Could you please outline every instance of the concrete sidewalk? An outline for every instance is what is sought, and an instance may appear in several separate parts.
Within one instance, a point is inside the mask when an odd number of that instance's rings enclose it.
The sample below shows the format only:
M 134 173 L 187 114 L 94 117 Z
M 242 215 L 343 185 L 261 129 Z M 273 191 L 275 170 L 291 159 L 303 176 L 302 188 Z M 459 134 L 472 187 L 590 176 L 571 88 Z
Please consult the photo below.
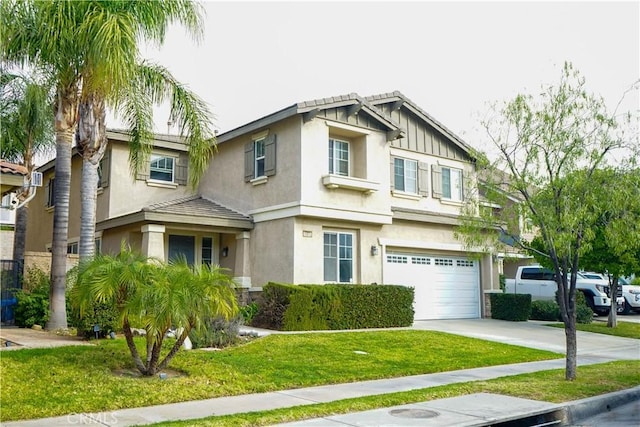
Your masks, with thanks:
M 388 379 L 287 390 L 275 392 L 219 398 L 113 411 L 94 414 L 77 414 L 53 418 L 3 423 L 3 426 L 67 426 L 100 423 L 104 425 L 127 426 L 174 420 L 186 420 L 206 417 L 290 407 L 424 388 L 470 381 L 483 380 L 550 369 L 562 369 L 565 365 L 564 358 L 553 360 L 506 365 Z M 564 331 L 533 322 L 506 322 L 486 319 L 480 320 L 470 320 L 432 321 L 416 322 L 414 329 L 431 329 L 489 340 L 560 352 L 564 352 Z M 616 360 L 631 360 L 640 358 L 640 340 L 578 332 L 578 365 L 585 365 Z M 456 407 L 474 408 L 481 398 L 502 403 L 495 408 L 512 408 L 511 416 L 520 414 L 515 411 L 532 412 L 554 410 L 553 404 L 506 397 L 478 396 L 473 395 L 452 403 Z M 473 409 L 476 413 L 461 414 L 477 423 L 480 418 L 488 420 L 500 417 L 500 413 Z M 398 418 L 402 425 L 425 425 L 448 426 L 455 420 L 445 417 L 433 417 L 437 424 L 424 424 L 425 419 L 416 418 L 421 424 L 407 424 L 409 418 Z M 293 424 L 298 425 L 329 425 L 326 419 L 305 421 L 313 424 Z M 415 409 L 428 410 L 429 402 L 413 407 L 395 409 Z M 363 414 L 350 414 L 349 422 L 355 422 Z M 387 413 L 390 408 L 378 410 Z M 365 423 L 350 425 L 374 425 Z

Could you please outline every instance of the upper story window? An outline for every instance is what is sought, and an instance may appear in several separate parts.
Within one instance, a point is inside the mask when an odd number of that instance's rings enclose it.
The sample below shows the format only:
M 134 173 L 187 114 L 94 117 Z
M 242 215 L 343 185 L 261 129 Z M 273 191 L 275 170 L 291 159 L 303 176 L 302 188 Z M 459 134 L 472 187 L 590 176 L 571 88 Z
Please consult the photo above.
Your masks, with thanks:
M 446 167 L 442 167 L 442 198 L 457 201 L 462 201 L 463 199 L 462 190 L 463 186 L 462 181 L 462 170 Z
M 460 202 L 464 200 L 464 194 L 463 183 L 464 175 L 462 169 L 455 168 L 446 166 L 442 166 L 434 164 L 432 167 L 432 192 L 434 198 L 457 202 Z
M 394 158 L 394 189 L 400 191 L 411 193 L 418 193 L 418 161 L 399 158 Z
M 255 164 L 254 171 L 255 177 L 259 177 L 264 176 L 265 164 L 265 139 L 263 138 L 254 142 L 255 148 L 254 146 Z
M 270 134 L 266 131 L 253 136 L 251 141 L 245 145 L 245 182 L 252 182 L 254 185 L 267 182 L 267 177 L 275 175 L 276 171 L 276 134 Z
M 55 206 L 55 180 L 56 179 L 53 178 L 49 179 L 46 185 L 45 191 L 46 201 L 46 207 L 51 207 Z
M 173 183 L 174 181 L 174 158 L 166 156 L 153 155 L 151 156 L 150 171 L 150 179 L 152 180 L 163 181 Z
M 346 176 L 350 176 L 349 160 L 350 156 L 349 155 L 349 142 L 343 140 L 333 139 L 329 139 L 329 173 L 337 175 Z

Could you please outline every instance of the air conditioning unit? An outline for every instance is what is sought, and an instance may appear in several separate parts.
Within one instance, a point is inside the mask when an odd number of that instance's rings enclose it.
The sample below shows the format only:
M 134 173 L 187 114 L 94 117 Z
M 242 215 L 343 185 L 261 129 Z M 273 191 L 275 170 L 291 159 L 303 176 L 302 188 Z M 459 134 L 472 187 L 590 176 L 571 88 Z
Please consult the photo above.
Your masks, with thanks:
M 16 209 L 20 202 L 20 201 L 17 196 L 13 193 L 12 193 L 9 198 L 9 209 L 14 210 L 12 209 Z
M 42 187 L 43 183 L 43 176 L 41 172 L 40 172 L 35 171 L 31 173 L 31 187 Z

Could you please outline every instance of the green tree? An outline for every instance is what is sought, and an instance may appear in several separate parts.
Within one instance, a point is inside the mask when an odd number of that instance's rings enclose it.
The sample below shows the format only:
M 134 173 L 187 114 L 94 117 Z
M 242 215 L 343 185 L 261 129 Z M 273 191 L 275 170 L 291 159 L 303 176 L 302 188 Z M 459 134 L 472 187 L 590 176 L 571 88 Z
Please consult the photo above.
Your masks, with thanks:
M 603 192 L 603 197 L 595 202 L 600 204 L 600 214 L 592 228 L 595 237 L 586 248 L 581 261 L 581 266 L 586 270 L 590 270 L 608 274 L 612 298 L 612 306 L 609 314 L 608 327 L 617 327 L 617 321 L 616 298 L 619 286 L 618 281 L 619 277 L 629 275 L 640 271 L 640 169 L 623 170 L 608 168 L 594 173 L 589 184 L 601 188 Z
M 178 351 L 191 330 L 203 327 L 206 319 L 219 316 L 229 319 L 237 314 L 238 310 L 232 279 L 218 267 L 203 266 L 189 267 L 185 261 L 165 264 L 146 258 L 123 245 L 118 255 L 97 255 L 91 260 L 81 265 L 77 281 L 70 291 L 72 302 L 79 310 L 81 315 L 96 303 L 110 304 L 117 307 L 120 322 L 132 357 L 136 367 L 143 375 L 150 376 L 165 368 Z M 132 329 L 135 325 L 146 330 L 146 356 L 142 358 L 135 344 Z M 176 328 L 176 341 L 166 353 L 162 348 L 167 331 Z
M 112 99 L 122 99 L 121 93 L 132 87 L 130 81 L 135 80 L 139 55 L 138 42 L 142 39 L 161 44 L 170 23 L 177 21 L 195 29 L 200 28 L 199 7 L 189 0 L 170 0 L 159 2 L 150 0 L 132 1 L 21 1 L 6 1 L 0 2 L 0 18 L 3 30 L 0 34 L 0 43 L 3 62 L 45 70 L 55 84 L 54 110 L 56 143 L 56 178 L 54 186 L 55 203 L 52 245 L 51 285 L 49 329 L 66 328 L 65 292 L 66 286 L 65 280 L 71 168 L 71 147 L 80 115 L 92 122 L 96 117 L 101 126 L 83 126 L 79 133 L 79 141 L 85 158 L 97 159 L 91 152 L 100 151 L 104 137 L 104 103 Z M 145 129 L 134 129 L 133 135 L 143 134 Z M 199 157 L 195 164 L 203 163 Z M 139 165 L 137 157 L 133 164 Z
M 500 237 L 506 235 L 516 244 L 531 249 L 520 237 L 521 223 L 529 223 L 536 230 L 542 244 L 541 255 L 547 258 L 557 277 L 559 307 L 566 334 L 566 379 L 573 380 L 576 376 L 576 282 L 580 258 L 595 236 L 590 227 L 598 217 L 598 209 L 594 209 L 594 200 L 603 197 L 602 190 L 589 184 L 595 171 L 605 165 L 610 153 L 628 146 L 615 115 L 609 113 L 602 99 L 587 92 L 584 78 L 569 64 L 565 64 L 560 81 L 557 85 L 545 88 L 538 99 L 527 95 L 519 95 L 501 107 L 495 107 L 483 124 L 491 142 L 498 152 L 496 160 L 492 161 L 482 154 L 478 155 L 478 167 L 481 184 L 477 189 L 482 197 L 471 197 L 464 209 L 458 234 L 468 246 L 483 246 L 489 252 L 500 245 Z M 626 158 L 637 158 L 637 152 Z M 486 209 L 497 205 L 501 209 Z
M 31 187 L 31 174 L 35 167 L 34 156 L 47 153 L 53 147 L 53 118 L 51 113 L 52 99 L 50 87 L 42 78 L 10 73 L 4 70 L 0 72 L 0 121 L 1 125 L 0 140 L 0 157 L 26 167 L 28 180 L 26 184 L 17 195 L 21 205 L 17 210 L 14 236 L 13 259 L 17 261 L 23 261 L 24 257 L 28 212 L 28 202 L 35 193 L 35 187 Z

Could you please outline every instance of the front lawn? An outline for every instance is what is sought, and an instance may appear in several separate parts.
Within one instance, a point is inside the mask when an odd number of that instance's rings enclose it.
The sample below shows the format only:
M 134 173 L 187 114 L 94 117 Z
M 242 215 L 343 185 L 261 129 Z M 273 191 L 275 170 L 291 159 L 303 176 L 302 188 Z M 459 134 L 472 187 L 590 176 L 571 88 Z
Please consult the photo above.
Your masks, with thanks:
M 562 354 L 497 343 L 432 331 L 397 330 L 390 331 L 282 335 L 272 335 L 241 346 L 220 351 L 197 350 L 179 353 L 169 367 L 184 374 L 164 380 L 157 378 L 139 378 L 113 374 L 133 367 L 124 339 L 99 341 L 96 346 L 83 346 L 11 351 L 3 352 L 0 359 L 1 397 L 2 404 L 1 421 L 47 417 L 72 413 L 94 412 L 224 396 L 270 391 L 301 387 L 421 374 L 496 365 L 560 358 Z
M 271 425 L 299 420 L 408 404 L 481 392 L 491 393 L 556 403 L 572 401 L 634 387 L 640 383 L 640 361 L 617 361 L 598 365 L 578 366 L 577 380 L 569 382 L 564 379 L 564 370 L 552 370 L 499 378 L 486 381 L 479 381 L 455 384 L 388 394 L 370 396 L 296 407 L 207 418 L 203 419 L 161 423 L 155 425 L 178 427 L 190 426 L 211 427 L 238 427 Z
M 622 337 L 633 338 L 640 339 L 640 324 L 622 321 L 618 321 L 616 328 L 611 328 L 607 327 L 607 323 L 598 321 L 590 324 L 577 324 L 576 326 L 577 330 L 589 332 L 598 333 Z M 548 326 L 564 328 L 564 323 L 555 323 Z

